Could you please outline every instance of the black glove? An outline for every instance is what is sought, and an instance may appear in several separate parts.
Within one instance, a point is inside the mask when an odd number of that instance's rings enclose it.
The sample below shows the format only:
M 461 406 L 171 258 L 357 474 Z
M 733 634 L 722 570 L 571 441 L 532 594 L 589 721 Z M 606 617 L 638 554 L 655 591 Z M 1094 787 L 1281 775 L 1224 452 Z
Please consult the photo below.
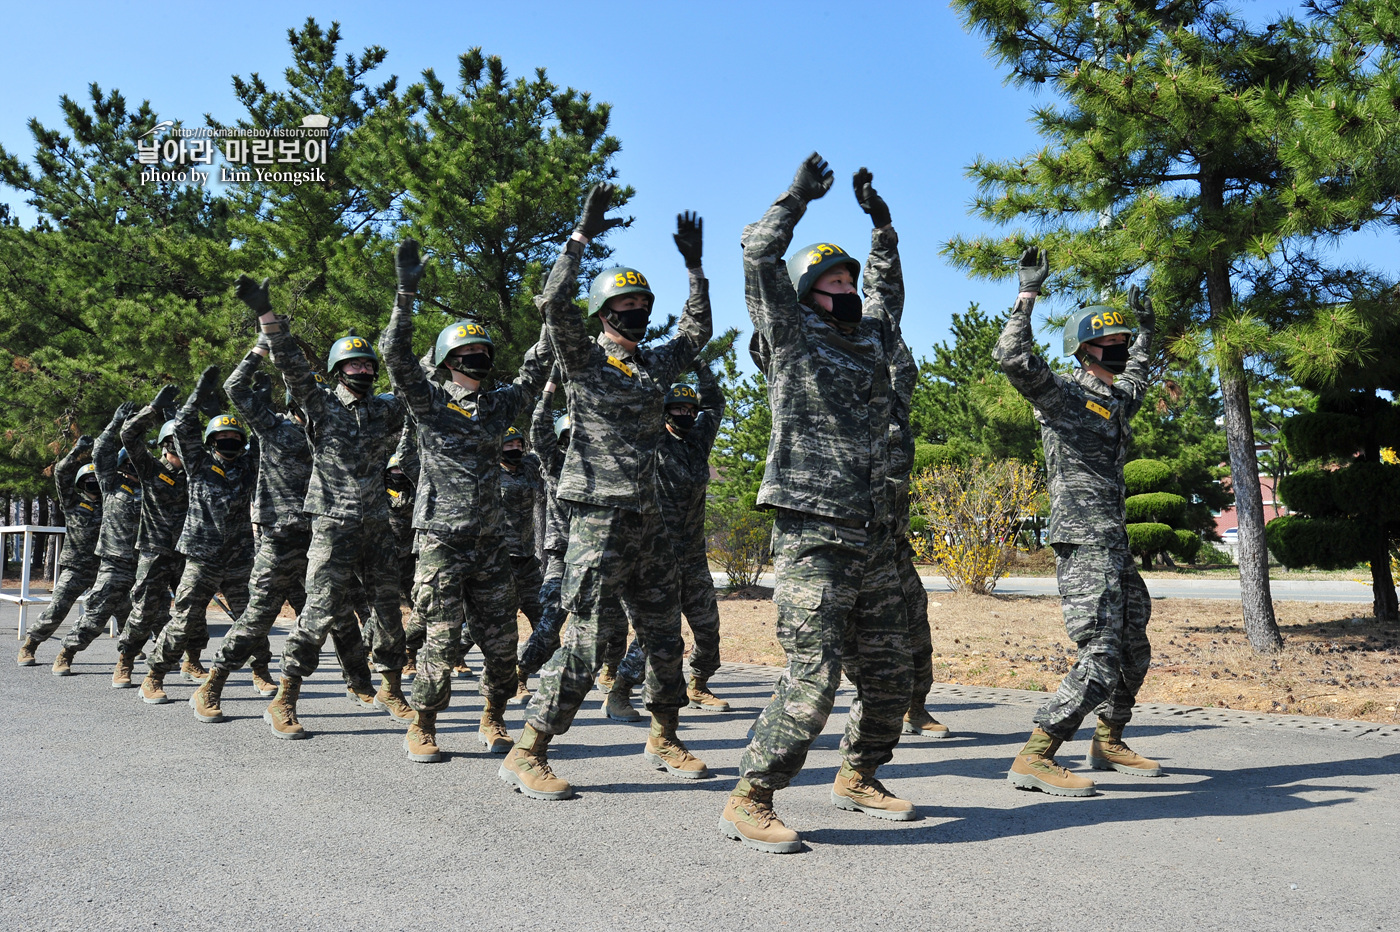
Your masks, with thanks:
M 255 402 L 268 409 L 272 408 L 272 382 L 269 376 L 264 371 L 257 371 L 250 380 L 250 394 Z
M 687 269 L 701 267 L 703 239 L 703 220 L 694 211 L 687 211 L 677 216 L 677 231 L 673 236 L 676 246 L 684 258 Z
M 416 294 L 418 284 L 423 274 L 424 264 L 420 256 L 418 242 L 412 238 L 407 238 L 398 245 L 395 256 L 395 266 L 399 293 Z
M 166 385 L 161 388 L 151 402 L 150 406 L 158 410 L 168 409 L 178 400 L 179 392 L 178 387 L 172 383 Z
M 1155 315 L 1150 297 L 1142 294 L 1138 286 L 1135 284 L 1130 287 L 1128 298 L 1129 307 L 1141 328 L 1149 330 L 1155 329 Z
M 829 191 L 833 183 L 834 175 L 827 162 L 814 151 L 800 166 L 789 190 L 805 202 L 819 199 Z
M 74 448 L 74 452 L 81 455 L 90 453 L 94 445 L 94 440 L 91 436 L 84 434 L 79 437 L 75 443 Z
M 196 385 L 194 393 L 194 399 L 197 409 L 208 418 L 224 413 L 224 407 L 219 396 L 220 384 L 220 371 L 218 365 L 211 365 L 203 371 Z
M 138 405 L 134 402 L 129 401 L 121 404 L 115 411 L 112 418 L 112 426 L 119 427 L 138 410 Z
M 1022 255 L 1019 261 L 1019 292 L 1040 294 L 1042 286 L 1049 274 L 1048 256 L 1045 252 L 1034 247 L 1028 247 Z
M 592 187 L 586 196 L 582 215 L 575 230 L 591 240 L 624 222 L 621 218 L 609 218 L 605 217 L 616 187 L 609 182 L 600 182 Z
M 264 278 L 259 284 L 245 274 L 239 276 L 235 283 L 235 295 L 253 312 L 255 317 L 259 317 L 272 311 L 269 296 L 269 278 Z
M 869 215 L 875 228 L 884 227 L 891 222 L 890 212 L 884 200 L 878 195 L 873 187 L 873 175 L 866 167 L 862 167 L 853 175 L 853 184 L 856 198 L 862 210 Z

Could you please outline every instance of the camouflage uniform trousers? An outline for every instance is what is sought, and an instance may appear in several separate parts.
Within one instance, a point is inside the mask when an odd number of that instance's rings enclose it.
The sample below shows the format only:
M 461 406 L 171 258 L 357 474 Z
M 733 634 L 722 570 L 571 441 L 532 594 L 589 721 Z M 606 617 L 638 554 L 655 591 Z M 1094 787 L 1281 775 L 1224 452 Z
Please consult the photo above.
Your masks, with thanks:
M 910 709 L 922 708 L 933 684 L 931 631 L 928 610 L 928 596 L 916 567 L 913 548 L 907 536 L 897 532 L 895 543 L 898 574 L 905 601 L 908 620 L 912 673 Z
M 644 703 L 652 713 L 679 709 L 688 702 L 682 671 L 684 644 L 681 636 L 678 580 L 674 553 L 661 516 L 574 502 L 572 506 L 569 543 L 564 559 L 564 573 L 561 585 L 561 607 L 573 615 L 562 645 L 541 671 L 541 684 L 530 706 L 528 720 L 541 734 L 565 734 L 602 665 L 602 648 L 630 616 L 647 657 Z
M 397 562 L 393 539 L 387 520 L 365 522 L 314 515 L 305 582 L 307 601 L 284 645 L 281 668 L 284 675 L 302 678 L 312 675 L 319 664 L 322 644 L 333 631 L 343 632 L 344 642 L 336 645 L 344 663 L 365 649 L 360 628 L 354 623 L 357 609 L 364 611 L 373 636 L 372 661 L 378 672 L 401 670 L 405 663 L 404 632 L 398 598 Z
M 543 584 L 542 569 L 538 560 L 532 554 L 525 556 L 511 556 L 511 562 L 519 611 L 525 615 L 531 627 L 532 631 L 539 626 L 544 611 L 539 595 Z
M 461 626 L 465 616 L 473 640 L 481 646 L 485 661 L 478 689 L 487 703 L 503 710 L 516 689 L 517 602 L 512 566 L 505 538 L 499 535 L 455 534 L 420 531 L 417 539 L 419 555 L 415 582 L 416 608 L 425 628 L 425 644 L 419 659 L 410 704 L 419 711 L 440 711 L 450 705 L 452 666 L 461 660 Z
M 1086 715 L 1092 711 L 1108 722 L 1127 723 L 1131 718 L 1133 704 L 1150 665 L 1151 650 L 1146 631 L 1152 610 L 1149 593 L 1126 546 L 1111 547 L 1056 543 L 1057 575 L 1067 636 L 1079 646 L 1076 663 L 1063 680 L 1055 695 L 1038 711 L 1033 721 L 1054 738 L 1070 741 Z
M 45 642 L 62 625 L 73 605 L 84 591 L 93 586 L 98 574 L 98 565 L 85 564 L 77 567 L 65 566 L 61 569 L 52 591 L 50 601 L 41 615 L 36 625 L 26 632 L 27 637 L 37 642 Z
M 679 574 L 681 610 L 693 636 L 694 644 L 689 660 L 692 674 L 701 679 L 709 679 L 720 668 L 720 620 L 713 582 L 707 559 L 702 551 L 697 555 L 692 553 L 679 562 Z M 618 674 L 628 685 L 642 681 L 644 658 L 639 641 L 635 639 L 618 667 Z
M 757 720 L 753 738 L 740 761 L 740 775 L 754 785 L 775 790 L 786 787 L 803 767 L 810 745 L 823 729 L 833 707 L 843 668 L 856 689 L 840 751 L 846 762 L 862 772 L 889 761 L 900 736 L 903 716 L 908 707 L 911 676 L 905 601 L 896 567 L 893 537 L 889 523 L 866 527 L 844 527 L 820 516 L 779 509 L 775 522 L 773 540 L 778 639 L 789 660 L 774 697 Z
M 85 614 L 73 627 L 62 643 L 62 647 L 78 651 L 84 650 L 106 629 L 108 617 L 116 616 L 120 624 L 126 621 L 132 610 L 131 591 L 137 575 L 137 562 L 133 560 L 120 560 L 103 557 L 100 562 L 98 572 L 87 601 Z
M 207 613 L 209 601 L 221 591 L 235 627 L 249 603 L 249 580 L 253 565 L 241 562 L 230 565 L 224 560 L 205 562 L 188 559 L 176 591 L 173 616 L 156 639 L 147 662 L 148 670 L 155 675 L 163 675 L 179 664 L 187 646 L 208 644 Z M 246 551 L 240 556 L 247 560 Z
M 144 649 L 148 640 L 157 638 L 171 617 L 171 593 L 182 578 L 185 567 L 185 558 L 178 554 L 160 554 L 142 551 L 139 555 L 135 585 L 132 591 L 133 610 L 130 622 L 123 630 L 118 645 L 119 652 L 132 656 Z M 198 639 L 191 640 L 188 646 L 201 652 L 208 641 L 207 632 Z
M 545 562 L 538 597 L 541 607 L 541 617 L 525 644 L 520 649 L 518 662 L 521 669 L 528 675 L 536 673 L 560 647 L 561 633 L 567 614 L 560 606 L 560 592 L 563 576 L 563 552 L 554 550 L 545 551 Z

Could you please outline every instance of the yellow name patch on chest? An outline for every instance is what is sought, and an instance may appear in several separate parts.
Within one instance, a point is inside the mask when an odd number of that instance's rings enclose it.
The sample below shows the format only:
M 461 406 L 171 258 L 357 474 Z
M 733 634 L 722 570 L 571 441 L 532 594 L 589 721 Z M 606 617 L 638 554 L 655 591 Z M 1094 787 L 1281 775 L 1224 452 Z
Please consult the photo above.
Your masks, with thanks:
M 392 499 L 396 499 L 400 498 L 400 493 L 392 489 L 387 489 L 388 494 Z
M 620 371 L 629 377 L 633 377 L 634 373 L 632 369 L 620 360 L 612 356 L 607 356 L 607 363 Z
M 451 410 L 455 411 L 468 418 L 474 418 L 474 412 L 469 411 L 453 402 L 448 402 L 447 407 Z
M 1112 415 L 1109 409 L 1091 400 L 1086 400 L 1086 408 L 1106 419 L 1110 419 Z
M 211 464 L 210 467 L 211 470 L 221 476 L 226 478 L 226 473 L 223 469 L 216 465 Z
M 176 484 L 175 480 L 170 476 L 164 473 L 159 473 L 158 475 L 160 479 L 168 484 L 168 485 L 173 486 Z
M 120 488 L 125 491 L 129 494 L 135 494 L 135 490 L 128 486 L 124 484 Z
M 86 503 L 79 503 L 79 507 L 90 512 L 94 510 L 93 506 Z

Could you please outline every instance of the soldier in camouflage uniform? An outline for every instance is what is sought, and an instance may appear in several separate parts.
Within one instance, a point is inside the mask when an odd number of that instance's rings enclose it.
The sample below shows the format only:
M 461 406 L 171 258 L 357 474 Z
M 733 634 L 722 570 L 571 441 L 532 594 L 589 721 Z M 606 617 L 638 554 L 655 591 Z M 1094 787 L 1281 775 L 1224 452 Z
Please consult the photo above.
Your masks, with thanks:
M 95 465 L 83 462 L 90 457 L 95 441 L 83 434 L 70 452 L 55 464 L 54 475 L 56 495 L 64 516 L 65 532 L 64 544 L 58 559 L 60 569 L 49 601 L 37 623 L 27 634 L 17 659 L 18 666 L 33 666 L 37 664 L 36 651 L 39 645 L 52 636 L 65 619 L 73 604 L 96 580 L 100 559 L 96 552 L 101 530 L 102 513 L 101 490 L 97 480 Z
M 913 805 L 888 793 L 873 773 L 891 758 L 909 702 L 910 660 L 905 602 L 896 567 L 887 447 L 894 400 L 889 368 L 897 348 L 903 304 L 902 272 L 888 208 L 875 192 L 865 168 L 854 175 L 855 197 L 875 225 L 864 280 L 864 303 L 854 288 L 860 264 L 833 243 L 818 243 L 797 251 L 784 265 L 782 257 L 809 202 L 824 195 L 833 181 L 826 163 L 814 152 L 801 166 L 792 185 L 743 236 L 747 302 L 755 328 L 755 354 L 767 378 L 773 428 L 758 503 L 777 512 L 773 540 L 778 636 L 789 662 L 740 762 L 740 779 L 720 819 L 720 832 L 758 849 L 782 854 L 800 850 L 800 837 L 776 818 L 772 794 L 792 782 L 831 712 L 843 669 L 857 689 L 840 749 L 843 761 L 830 795 L 835 806 L 895 821 L 917 817 Z
M 1156 316 L 1133 286 L 1128 301 L 1141 330 L 1129 347 L 1131 331 L 1120 312 L 1105 306 L 1084 307 L 1072 314 L 1064 330 L 1064 351 L 1081 365 L 1068 376 L 1057 375 L 1034 350 L 1031 310 L 1049 269 L 1045 255 L 1032 247 L 1021 257 L 1019 296 L 993 354 L 1013 386 L 1032 403 L 1042 430 L 1050 499 L 1049 541 L 1055 551 L 1066 633 L 1078 646 L 1078 658 L 1053 697 L 1035 714 L 1035 728 L 1007 775 L 1012 786 L 1063 796 L 1093 796 L 1094 781 L 1069 772 L 1053 759 L 1062 742 L 1070 740 L 1090 710 L 1099 716 L 1089 756 L 1092 767 L 1143 776 L 1161 776 L 1160 765 L 1130 750 L 1121 737 L 1151 660 L 1147 631 L 1151 601 L 1128 548 L 1123 468 L 1131 440 L 1130 421 L 1148 390 L 1148 362 Z
M 132 611 L 131 592 L 137 571 L 136 544 L 142 513 L 142 487 L 126 452 L 120 449 L 119 432 L 136 409 L 135 403 L 127 402 L 119 406 L 112 419 L 98 437 L 92 449 L 92 462 L 102 495 L 102 523 L 96 551 L 99 558 L 98 572 L 86 604 L 86 612 L 69 632 L 53 665 L 54 675 L 70 675 L 73 658 L 102 633 L 110 616 L 124 623 Z
M 136 548 L 139 554 L 135 586 L 132 592 L 134 608 L 130 624 L 122 631 L 111 687 L 131 688 L 134 661 L 149 639 L 158 636 L 170 619 L 171 595 L 183 573 L 186 559 L 175 547 L 186 518 L 188 503 L 188 476 L 175 443 L 173 415 L 178 390 L 172 385 L 162 388 L 154 400 L 123 426 L 122 438 L 126 451 L 141 477 L 144 491 Z M 207 674 L 198 660 L 208 637 L 190 644 L 181 672 L 196 681 Z M 152 457 L 144 444 L 148 429 L 157 423 L 162 424 L 157 437 L 160 458 Z
M 535 506 L 537 497 L 544 494 L 541 462 L 537 455 L 525 452 L 523 435 L 512 426 L 507 432 L 502 448 L 500 468 L 500 494 L 508 529 L 508 542 L 519 611 L 525 615 L 533 631 L 539 626 L 543 611 L 539 595 L 543 580 L 540 563 L 536 556 Z M 517 667 L 517 687 L 514 699 L 527 702 L 530 697 L 526 675 Z
M 546 502 L 543 550 L 545 558 L 539 595 L 541 619 L 520 652 L 518 675 L 522 683 L 539 670 L 560 646 L 560 635 L 568 613 L 560 607 L 560 589 L 563 577 L 564 558 L 568 544 L 568 522 L 567 503 L 560 502 L 557 495 L 558 484 L 569 445 L 571 419 L 565 411 L 554 417 L 552 403 L 554 394 L 563 377 L 556 366 L 534 411 L 531 428 L 531 444 L 542 463 Z
M 467 319 L 451 324 L 438 335 L 433 361 L 451 377 L 441 385 L 429 378 L 411 352 L 412 308 L 423 267 L 415 240 L 402 242 L 396 256 L 398 291 L 390 321 L 381 338 L 381 348 L 395 389 L 411 412 L 417 428 L 421 490 L 413 510 L 418 552 L 415 593 L 426 636 L 410 701 L 418 713 L 403 742 L 410 761 L 435 762 L 442 758 L 436 742 L 436 717 L 450 703 L 452 666 L 457 653 L 464 613 L 485 659 L 479 686 L 484 702 L 478 739 L 494 753 L 506 753 L 512 746 L 502 716 L 516 686 L 517 598 L 514 589 L 507 522 L 501 502 L 501 448 L 511 424 L 532 401 L 549 370 L 549 351 L 543 339 L 526 354 L 518 376 L 512 383 L 484 392 L 481 385 L 491 369 L 493 347 L 485 328 Z
M 690 708 L 721 712 L 729 710 L 729 704 L 709 691 L 708 680 L 719 669 L 720 619 L 706 552 L 705 527 L 705 503 L 710 471 L 709 458 L 725 408 L 725 397 L 708 365 L 696 364 L 697 390 L 686 384 L 673 385 L 665 401 L 666 436 L 658 448 L 657 476 L 663 516 L 675 553 L 679 573 L 681 607 L 695 642 L 689 659 L 692 673 L 687 689 Z M 644 674 L 640 642 L 634 641 L 619 668 L 605 707 L 608 718 L 624 721 L 636 719 L 630 703 L 631 688 Z
M 316 671 L 325 639 L 334 630 L 346 631 L 347 643 L 341 646 L 343 664 L 354 665 L 364 646 L 354 625 L 354 582 L 363 586 L 374 634 L 371 658 L 382 679 L 373 704 L 403 722 L 415 717 L 402 692 L 401 677 L 405 663 L 404 632 L 398 598 L 397 570 L 384 483 L 384 467 L 404 425 L 403 405 L 391 395 L 373 395 L 379 360 L 368 340 L 352 335 L 337 340 L 329 353 L 326 367 L 335 388 L 322 390 L 284 318 L 272 313 L 266 279 L 260 284 L 242 275 L 235 286 L 238 297 L 257 315 L 261 332 L 268 337 L 272 357 L 305 420 L 313 455 L 313 469 L 303 510 L 311 517 L 312 531 L 306 580 L 307 602 L 284 646 L 278 692 L 264 714 L 275 737 L 294 740 L 306 737 L 295 711 L 303 678 Z
M 707 775 L 706 766 L 686 749 L 676 733 L 678 709 L 686 702 L 677 574 L 673 550 L 663 521 L 656 486 L 656 450 L 664 434 L 662 400 L 672 381 L 692 363 L 712 333 L 708 286 L 701 267 L 702 223 L 692 213 L 679 216 L 676 243 L 686 261 L 691 289 L 676 336 L 657 348 L 640 348 L 655 298 L 642 275 L 633 269 L 615 268 L 596 276 L 589 294 L 589 313 L 600 315 L 604 331 L 592 342 L 573 300 L 581 256 L 590 239 L 620 222 L 604 218 L 613 186 L 601 183 L 588 192 L 582 219 L 552 269 L 542 299 L 549 339 L 566 380 L 573 434 L 556 494 L 570 505 L 570 530 L 560 602 L 573 616 L 563 647 L 546 664 L 521 737 L 498 772 L 507 783 L 534 798 L 559 799 L 573 794 L 569 784 L 552 773 L 547 760 L 547 741 L 568 730 L 599 669 L 601 649 L 610 635 L 606 600 L 616 598 L 627 608 L 648 655 L 646 701 L 653 718 L 644 753 L 649 764 L 689 780 Z
M 164 677 L 184 653 L 187 641 L 197 639 L 207 644 L 207 607 L 216 592 L 222 592 L 232 622 L 236 624 L 248 603 L 254 551 L 250 506 L 256 482 L 257 454 L 247 453 L 248 434 L 236 416 L 216 413 L 204 423 L 205 416 L 221 408 L 219 367 L 206 367 L 190 397 L 175 417 L 175 440 L 188 475 L 189 507 L 177 548 L 187 559 L 177 590 L 172 618 L 158 637 L 148 659 L 148 672 L 139 689 L 144 704 L 164 704 L 170 700 L 163 688 Z

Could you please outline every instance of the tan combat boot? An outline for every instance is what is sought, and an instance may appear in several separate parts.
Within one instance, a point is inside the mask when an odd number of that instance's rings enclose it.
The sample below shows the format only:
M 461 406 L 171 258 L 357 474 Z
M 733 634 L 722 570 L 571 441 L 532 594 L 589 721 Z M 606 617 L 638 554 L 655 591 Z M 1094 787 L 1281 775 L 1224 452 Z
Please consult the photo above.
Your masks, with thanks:
M 264 663 L 262 664 L 255 663 L 251 665 L 252 685 L 260 697 L 269 698 L 276 694 L 277 684 L 272 677 L 268 665 Z
M 27 637 L 23 643 L 17 657 L 17 665 L 22 667 L 33 666 L 37 665 L 37 658 L 36 653 L 41 642 L 35 640 Z
M 611 692 L 614 687 L 616 681 L 618 664 L 612 663 L 605 663 L 597 676 L 596 687 L 600 692 L 607 693 Z
M 621 681 L 615 681 L 613 688 L 608 692 L 604 705 L 604 710 L 607 718 L 615 721 L 631 723 L 640 721 L 641 717 L 632 704 L 631 697 L 632 687 Z
M 478 736 L 481 743 L 493 753 L 504 754 L 509 753 L 513 745 L 502 717 L 503 710 L 495 706 L 488 700 L 483 709 L 480 721 Z
M 536 731 L 533 726 L 527 723 L 523 730 L 521 739 L 510 751 L 498 771 L 498 776 L 525 796 L 543 800 L 557 800 L 569 798 L 574 794 L 570 784 L 554 774 L 547 761 L 547 748 L 549 737 Z
M 376 696 L 372 683 L 368 681 L 361 682 L 352 680 L 346 683 L 346 695 L 349 700 L 361 708 L 372 711 L 377 711 Z
M 190 697 L 189 704 L 198 720 L 207 723 L 220 723 L 226 720 L 221 710 L 221 694 L 231 671 L 216 664 L 209 673 L 204 682 Z
M 406 651 L 407 661 L 405 665 L 402 669 L 402 676 L 405 678 L 416 676 L 417 670 L 416 663 L 417 651 L 410 649 Z
M 73 648 L 63 647 L 61 649 L 53 662 L 51 669 L 52 674 L 56 676 L 69 676 L 73 674 L 71 667 L 72 662 L 76 655 L 77 651 Z
M 140 685 L 140 696 L 144 704 L 167 704 L 170 700 L 163 688 L 164 673 L 159 674 L 149 671 Z
M 469 678 L 474 676 L 474 670 L 463 661 L 454 665 L 452 669 L 452 674 L 453 678 L 458 679 Z
M 653 712 L 649 735 L 645 745 L 644 757 L 652 766 L 684 779 L 700 779 L 708 776 L 709 772 L 703 761 L 691 754 L 677 735 L 678 711 L 673 709 L 665 712 Z
M 727 837 L 741 841 L 744 845 L 770 853 L 795 853 L 801 849 L 801 840 L 798 833 L 786 827 L 776 814 L 772 806 L 773 790 L 751 785 L 746 779 L 740 779 L 731 795 L 719 821 L 719 831 Z
M 831 790 L 831 803 L 839 809 L 861 812 L 879 818 L 895 821 L 911 821 L 919 815 L 913 804 L 890 793 L 874 775 L 875 768 L 870 768 L 868 772 L 857 771 L 844 760 Z
M 279 690 L 271 703 L 262 716 L 270 725 L 274 736 L 283 739 L 297 740 L 306 738 L 306 731 L 297 719 L 296 708 L 302 681 L 300 677 L 283 675 L 280 679 Z
M 426 763 L 438 762 L 442 760 L 442 754 L 436 742 L 436 711 L 430 712 L 418 711 L 414 722 L 408 729 L 404 739 L 405 750 L 410 761 Z
M 182 661 L 180 669 L 181 674 L 186 681 L 198 685 L 203 683 L 209 674 L 200 661 L 199 652 L 195 650 L 186 650 L 185 661 Z
M 1163 777 L 1163 772 L 1158 762 L 1144 757 L 1131 750 L 1122 740 L 1124 724 L 1107 722 L 1100 717 L 1091 744 L 1089 763 L 1094 770 L 1111 770 L 1126 774 L 1147 777 Z
M 386 671 L 381 674 L 381 685 L 373 700 L 374 706 L 397 720 L 404 722 L 413 722 L 417 712 L 408 704 L 401 687 L 402 675 L 401 670 Z
M 904 715 L 902 730 L 903 735 L 919 735 L 929 738 L 940 739 L 949 737 L 950 733 L 948 727 L 940 723 L 929 714 L 922 704 L 922 702 L 911 706 L 910 710 Z
M 1007 777 L 1009 783 L 1020 789 L 1037 790 L 1052 795 L 1074 797 L 1086 797 L 1095 795 L 1095 786 L 1092 780 L 1073 774 L 1052 759 L 1062 742 L 1037 727 L 1012 764 Z
M 131 688 L 135 685 L 132 680 L 135 659 L 135 655 L 120 652 L 112 676 L 111 687 L 115 689 Z
M 700 709 L 717 712 L 725 712 L 731 708 L 728 702 L 714 695 L 708 688 L 708 677 L 704 678 L 692 675 L 687 688 L 687 695 L 689 699 L 689 709 Z
M 521 668 L 517 667 L 517 690 L 512 700 L 524 706 L 533 697 L 528 686 L 528 675 Z

